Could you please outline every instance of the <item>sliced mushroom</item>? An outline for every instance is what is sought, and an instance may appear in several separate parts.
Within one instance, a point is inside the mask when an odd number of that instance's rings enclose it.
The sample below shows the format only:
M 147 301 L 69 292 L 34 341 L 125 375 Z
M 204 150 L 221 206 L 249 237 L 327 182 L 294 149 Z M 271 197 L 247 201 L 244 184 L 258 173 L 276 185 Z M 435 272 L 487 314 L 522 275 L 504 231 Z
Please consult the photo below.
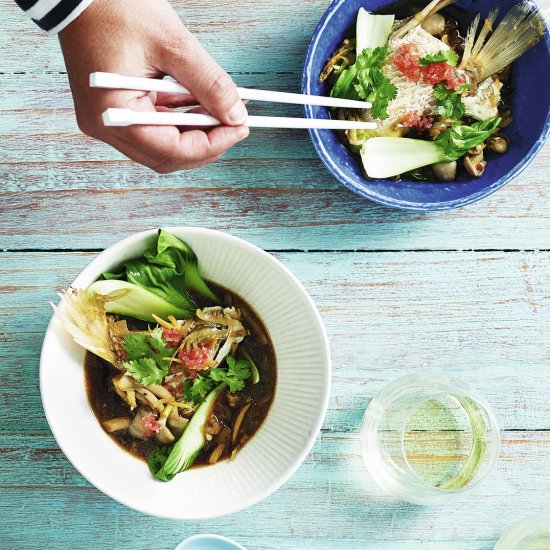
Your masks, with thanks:
M 175 439 L 174 435 L 171 432 L 165 425 L 156 435 L 157 440 L 166 445 L 173 443 Z
M 249 403 L 243 406 L 238 415 L 235 421 L 233 428 L 232 436 L 232 440 L 233 446 L 237 440 L 240 428 L 245 416 L 252 404 L 252 400 Z
M 456 178 L 457 168 L 457 161 L 452 161 L 450 162 L 440 162 L 432 165 L 432 170 L 436 178 L 444 182 L 448 182 L 452 181 Z
M 140 406 L 137 410 L 129 428 L 129 431 L 132 436 L 141 439 L 146 439 L 146 434 L 147 430 L 141 421 L 145 418 L 154 414 L 152 409 L 147 406 Z
M 172 433 L 177 436 L 181 435 L 189 422 L 189 419 L 180 417 L 179 415 L 175 415 L 171 414 L 167 419 L 167 423 Z
M 474 156 L 466 155 L 464 158 L 464 165 L 467 171 L 471 176 L 476 177 L 480 177 L 483 173 L 486 167 L 487 163 L 484 159 L 482 155 L 478 155 Z
M 131 424 L 131 419 L 128 417 L 119 417 L 104 421 L 103 420 L 103 425 L 106 431 L 110 433 L 123 430 L 129 428 Z
M 174 397 L 167 389 L 160 385 L 154 384 L 148 385 L 147 389 L 153 393 L 157 398 L 164 399 L 167 403 L 174 400 Z
M 485 143 L 482 143 L 472 148 L 468 151 L 468 155 L 474 156 L 478 155 L 482 155 L 485 148 Z

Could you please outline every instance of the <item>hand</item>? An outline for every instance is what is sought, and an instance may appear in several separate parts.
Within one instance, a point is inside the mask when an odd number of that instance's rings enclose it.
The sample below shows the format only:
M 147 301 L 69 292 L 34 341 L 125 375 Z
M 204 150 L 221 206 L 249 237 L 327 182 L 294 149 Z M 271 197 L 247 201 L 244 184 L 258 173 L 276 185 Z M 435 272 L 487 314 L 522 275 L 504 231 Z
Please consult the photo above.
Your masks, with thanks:
M 249 130 L 243 125 L 248 114 L 231 78 L 205 51 L 165 0 L 95 0 L 79 17 L 60 33 L 59 37 L 67 69 L 79 127 L 86 134 L 108 143 L 132 159 L 160 173 L 192 168 L 217 160 L 234 144 L 247 137 Z M 104 127 L 101 115 L 109 106 L 144 111 L 168 111 L 170 107 L 200 103 L 207 112 L 225 124 L 207 131 L 192 129 L 181 132 L 176 126 L 157 126 Z M 193 96 L 132 91 L 95 89 L 89 87 L 89 72 L 103 71 L 135 76 L 152 77 L 171 76 L 191 91 Z

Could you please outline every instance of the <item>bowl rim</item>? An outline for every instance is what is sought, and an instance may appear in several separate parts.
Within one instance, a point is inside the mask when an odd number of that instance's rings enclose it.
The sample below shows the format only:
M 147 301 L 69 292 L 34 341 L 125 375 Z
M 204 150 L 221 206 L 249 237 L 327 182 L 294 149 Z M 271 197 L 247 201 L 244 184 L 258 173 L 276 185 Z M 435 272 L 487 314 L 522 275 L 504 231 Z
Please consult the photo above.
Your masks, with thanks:
M 550 134 L 550 110 L 547 114 L 541 134 L 522 160 L 517 163 L 510 171 L 486 187 L 468 196 L 441 202 L 416 202 L 396 199 L 384 196 L 372 190 L 358 185 L 356 181 L 345 174 L 328 153 L 324 145 L 322 135 L 331 130 L 308 129 L 309 134 L 318 155 L 332 175 L 352 191 L 365 198 L 383 205 L 399 209 L 418 211 L 439 211 L 448 210 L 468 205 L 492 194 L 515 178 L 524 171 L 544 144 Z M 301 93 L 306 94 L 311 94 L 311 79 L 316 77 L 310 72 L 315 50 L 320 40 L 321 33 L 333 16 L 347 0 L 333 0 L 323 14 L 313 33 L 307 48 L 303 66 L 302 74 Z M 313 118 L 313 105 L 304 105 L 303 109 L 305 118 Z M 550 53 L 550 33 L 547 28 L 545 33 L 544 42 Z M 531 0 L 532 5 L 541 12 L 537 4 Z
M 130 508 L 147 515 L 171 519 L 197 520 L 217 518 L 243 510 L 265 499 L 287 482 L 303 463 L 316 441 L 327 413 L 331 389 L 332 364 L 329 341 L 320 313 L 312 298 L 297 278 L 285 265 L 272 255 L 250 242 L 225 232 L 207 228 L 188 226 L 171 226 L 162 228 L 170 232 L 184 232 L 188 234 L 197 234 L 217 239 L 222 239 L 242 247 L 265 259 L 284 276 L 288 279 L 305 300 L 314 320 L 325 360 L 323 364 L 323 373 L 322 398 L 320 402 L 319 414 L 300 453 L 295 456 L 284 471 L 278 478 L 267 483 L 263 490 L 256 493 L 220 513 L 188 515 L 173 513 L 153 513 L 148 509 L 120 495 L 103 480 L 91 479 L 92 475 L 83 471 L 72 451 L 76 443 L 66 445 L 63 432 L 57 428 L 53 414 L 48 405 L 49 399 L 45 389 L 46 353 L 50 338 L 54 338 L 54 326 L 55 318 L 53 314 L 47 327 L 40 355 L 39 370 L 39 380 L 41 400 L 47 422 L 58 446 L 77 471 L 93 486 L 114 500 Z M 131 245 L 145 241 L 158 232 L 157 228 L 136 233 L 116 242 L 99 253 L 83 268 L 69 286 L 78 286 L 78 282 L 86 277 L 103 258 L 119 255 Z M 148 472 L 147 465 L 143 464 L 144 469 Z

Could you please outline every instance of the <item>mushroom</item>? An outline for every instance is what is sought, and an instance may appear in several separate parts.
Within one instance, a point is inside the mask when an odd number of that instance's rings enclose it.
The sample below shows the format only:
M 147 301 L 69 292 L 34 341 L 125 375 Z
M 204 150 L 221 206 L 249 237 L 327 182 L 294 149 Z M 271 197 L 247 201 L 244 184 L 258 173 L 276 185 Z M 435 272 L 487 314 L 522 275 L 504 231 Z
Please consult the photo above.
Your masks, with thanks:
M 130 418 L 126 417 L 117 417 L 109 420 L 103 421 L 103 425 L 107 432 L 111 433 L 116 431 L 120 431 L 129 428 L 131 424 Z
M 493 151 L 500 154 L 506 153 L 508 148 L 508 139 L 503 136 L 499 135 L 495 136 L 489 138 L 488 143 L 489 148 Z
M 483 156 L 483 151 L 485 147 L 485 143 L 482 143 L 472 148 L 468 151 L 468 155 L 472 156 L 476 156 L 480 155 Z
M 174 435 L 171 432 L 165 425 L 156 435 L 157 440 L 162 443 L 167 445 L 173 443 L 175 439 Z
M 422 23 L 421 27 L 430 34 L 434 36 L 440 35 L 444 32 L 445 26 L 445 19 L 440 13 L 436 13 L 426 18 Z
M 467 171 L 471 176 L 476 177 L 480 177 L 483 173 L 486 167 L 487 163 L 483 158 L 483 154 L 479 155 L 474 155 L 476 156 L 466 155 L 464 158 L 464 165 Z
M 147 429 L 144 425 L 142 421 L 145 418 L 154 414 L 152 409 L 147 406 L 140 406 L 137 410 L 129 428 L 129 431 L 132 436 L 141 439 L 147 439 Z
M 167 420 L 167 423 L 172 433 L 177 436 L 181 435 L 189 422 L 189 419 L 181 417 L 177 414 L 170 414 Z
M 452 161 L 450 162 L 440 162 L 432 165 L 432 170 L 434 174 L 437 179 L 444 182 L 448 182 L 452 181 L 456 178 L 457 166 L 457 161 Z

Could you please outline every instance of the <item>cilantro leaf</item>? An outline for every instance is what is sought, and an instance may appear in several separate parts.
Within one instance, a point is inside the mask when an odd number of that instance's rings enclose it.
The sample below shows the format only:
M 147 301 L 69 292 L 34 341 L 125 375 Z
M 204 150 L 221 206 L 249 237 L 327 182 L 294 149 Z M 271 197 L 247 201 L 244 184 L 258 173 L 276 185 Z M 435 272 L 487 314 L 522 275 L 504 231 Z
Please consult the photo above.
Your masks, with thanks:
M 430 54 L 420 59 L 419 62 L 422 67 L 426 67 L 431 64 L 439 62 L 444 62 L 456 67 L 458 63 L 458 54 L 452 49 L 444 51 L 442 50 L 434 54 Z
M 385 47 L 378 47 L 373 50 L 369 49 L 365 49 L 357 58 L 356 63 L 358 67 L 357 82 L 354 87 L 362 99 L 371 103 L 371 115 L 376 119 L 384 119 L 388 118 L 387 107 L 390 101 L 396 98 L 397 93 L 397 89 L 381 71 L 380 66 L 383 60 L 390 52 L 389 48 Z
M 149 344 L 154 351 L 155 351 L 155 355 L 159 358 L 169 357 L 173 354 L 175 350 L 168 347 L 166 342 L 164 341 L 162 328 L 158 327 L 152 331 Z
M 397 89 L 381 71 L 380 66 L 383 61 L 390 52 L 388 47 L 378 47 L 373 49 L 367 48 L 358 55 L 354 64 L 343 71 L 337 80 L 331 92 L 331 97 L 339 97 L 349 99 L 361 99 L 372 104 L 371 113 L 374 118 L 379 119 L 388 118 L 387 107 L 390 101 L 396 97 Z
M 465 106 L 461 98 L 462 97 L 460 91 L 449 90 L 444 84 L 440 83 L 434 86 L 433 91 L 438 104 L 437 111 L 443 117 L 455 120 L 459 120 L 465 113 Z
M 138 332 L 134 333 L 129 333 L 124 336 L 124 342 L 123 346 L 126 352 L 126 356 L 128 360 L 133 360 L 149 356 L 152 350 L 149 345 L 149 336 L 145 333 Z
M 159 472 L 164 465 L 174 445 L 169 446 L 161 446 L 149 457 L 148 461 L 148 465 L 151 472 L 154 476 Z
M 160 383 L 166 372 L 158 366 L 154 359 L 146 357 L 142 357 L 142 358 L 125 362 L 123 365 L 129 374 L 140 383 L 146 386 Z
M 163 358 L 171 356 L 174 350 L 169 348 L 162 337 L 162 330 L 159 326 L 150 333 L 139 332 L 125 334 L 123 346 L 126 352 L 127 361 L 124 366 L 128 372 L 139 382 L 145 385 L 156 384 L 160 384 L 168 372 L 169 362 Z
M 185 401 L 189 403 L 199 404 L 203 402 L 208 393 L 213 389 L 215 383 L 209 376 L 208 372 L 205 377 L 198 373 L 193 380 L 189 379 L 186 380 L 183 385 L 183 396 Z
M 227 370 L 219 367 L 214 369 L 210 372 L 211 379 L 217 382 L 225 382 L 229 387 L 229 392 L 234 393 L 240 391 L 244 388 L 245 382 L 252 374 L 249 359 L 243 359 L 235 360 L 235 358 L 231 356 L 227 356 L 226 361 L 228 368 Z

